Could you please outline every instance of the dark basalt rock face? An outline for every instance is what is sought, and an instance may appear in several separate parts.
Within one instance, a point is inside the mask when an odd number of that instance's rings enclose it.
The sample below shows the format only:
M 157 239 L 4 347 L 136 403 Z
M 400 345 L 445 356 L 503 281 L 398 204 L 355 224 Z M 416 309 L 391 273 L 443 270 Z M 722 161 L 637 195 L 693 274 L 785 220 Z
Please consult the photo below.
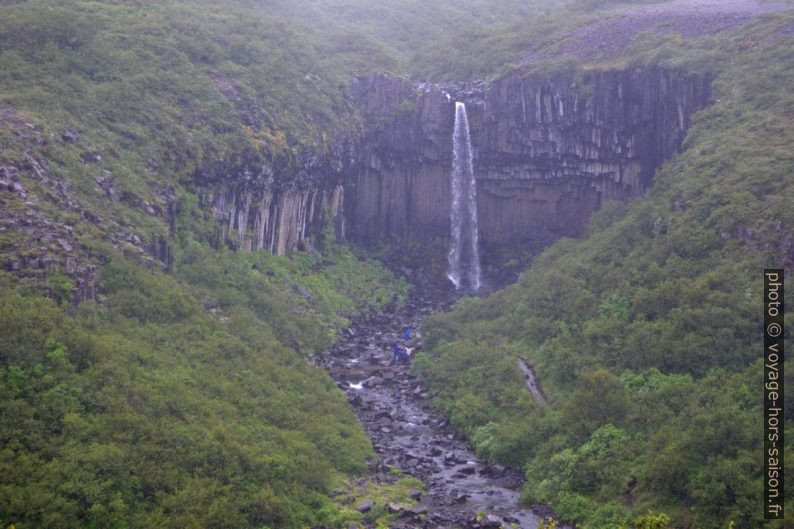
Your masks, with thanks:
M 255 155 L 243 156 L 238 160 L 223 162 L 201 168 L 193 177 L 204 206 L 210 208 L 216 221 L 215 242 L 242 251 L 265 250 L 277 255 L 304 249 L 308 238 L 320 235 L 327 223 L 331 223 L 339 241 L 345 238 L 344 218 L 341 214 L 344 198 L 343 176 L 352 161 L 351 141 L 345 140 L 340 142 L 327 153 L 322 156 L 307 152 L 299 161 L 278 160 L 264 160 Z
M 265 161 L 251 157 L 203 168 L 194 175 L 202 197 L 217 219 L 217 240 L 240 250 L 266 250 L 279 254 L 302 248 L 306 239 L 318 235 L 330 219 L 339 239 L 347 238 L 364 247 L 404 240 L 445 239 L 449 236 L 450 177 L 455 100 L 466 102 L 474 152 L 480 239 L 485 263 L 504 259 L 504 252 L 533 254 L 563 236 L 581 236 L 591 214 L 607 200 L 626 200 L 645 192 L 656 169 L 680 149 L 694 112 L 710 103 L 710 79 L 680 71 L 653 68 L 649 69 L 558 73 L 542 77 L 511 74 L 488 83 L 418 84 L 385 75 L 365 75 L 354 80 L 349 93 L 358 106 L 364 128 L 360 136 L 341 139 L 325 154 L 306 153 L 296 161 Z
M 648 187 L 656 169 L 679 150 L 694 113 L 710 101 L 710 81 L 698 75 L 663 69 L 555 74 L 549 77 L 506 76 L 487 85 L 472 83 L 453 85 L 416 85 L 379 75 L 357 80 L 353 94 L 361 102 L 366 130 L 357 166 L 351 175 L 346 207 L 350 239 L 367 246 L 383 240 L 445 236 L 449 233 L 450 175 L 455 100 L 466 102 L 473 145 L 478 198 L 479 230 L 485 260 L 506 247 L 536 251 L 562 236 L 581 236 L 591 214 L 609 199 L 625 200 L 638 195 Z
M 352 88 L 354 97 L 360 104 L 366 131 L 358 151 L 357 162 L 348 179 L 350 190 L 345 210 L 352 240 L 363 245 L 373 245 L 385 239 L 440 237 L 447 238 L 449 234 L 450 173 L 452 160 L 452 134 L 454 123 L 454 104 L 449 101 L 441 90 L 434 86 L 427 90 L 404 81 L 383 75 L 356 79 Z

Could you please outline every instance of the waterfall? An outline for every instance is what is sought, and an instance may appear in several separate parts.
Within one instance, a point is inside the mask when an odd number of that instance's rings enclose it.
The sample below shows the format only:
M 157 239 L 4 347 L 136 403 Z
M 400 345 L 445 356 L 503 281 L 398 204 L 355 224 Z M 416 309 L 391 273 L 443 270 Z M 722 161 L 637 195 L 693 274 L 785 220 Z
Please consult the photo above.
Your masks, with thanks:
M 481 277 L 478 241 L 478 223 L 476 199 L 476 185 L 473 168 L 473 160 L 467 114 L 464 102 L 456 102 L 453 138 L 453 163 L 451 177 L 451 206 L 450 210 L 451 232 L 451 244 L 448 256 L 449 267 L 448 276 L 456 288 L 463 288 L 465 276 L 468 288 L 477 291 L 481 286 Z

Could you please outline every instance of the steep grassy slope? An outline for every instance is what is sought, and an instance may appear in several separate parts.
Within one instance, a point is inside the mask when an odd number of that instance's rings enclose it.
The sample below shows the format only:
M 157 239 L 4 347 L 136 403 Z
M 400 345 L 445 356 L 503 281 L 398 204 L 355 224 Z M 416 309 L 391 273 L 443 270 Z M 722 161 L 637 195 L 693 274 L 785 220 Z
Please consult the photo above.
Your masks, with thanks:
M 793 15 L 768 16 L 739 32 L 695 39 L 646 35 L 611 64 L 664 64 L 702 70 L 715 75 L 716 104 L 700 113 L 685 143 L 685 152 L 659 170 L 652 190 L 630 205 L 608 204 L 592 221 L 589 235 L 582 241 L 563 240 L 539 256 L 517 285 L 484 299 L 467 300 L 427 324 L 432 350 L 419 360 L 419 367 L 442 406 L 483 455 L 526 469 L 526 500 L 549 503 L 564 519 L 586 528 L 611 526 L 649 509 L 670 513 L 675 526 L 704 528 L 753 527 L 761 517 L 761 402 L 762 346 L 760 332 L 763 267 L 793 267 L 792 238 L 794 227 L 794 99 L 792 95 L 794 60 Z M 520 358 L 534 366 L 549 404 L 534 403 L 515 363 Z M 787 412 L 791 418 L 791 378 L 788 385 Z
M 402 295 L 402 287 L 373 262 L 358 259 L 343 248 L 332 248 L 323 255 L 284 257 L 219 253 L 195 246 L 186 251 L 173 276 L 146 270 L 124 259 L 112 259 L 102 270 L 105 297 L 102 303 L 85 302 L 75 309 L 31 292 L 10 275 L 0 275 L 0 470 L 0 526 L 20 529 L 38 527 L 304 527 L 308 525 L 342 524 L 353 519 L 328 500 L 329 492 L 348 475 L 361 472 L 371 448 L 344 399 L 328 376 L 302 357 L 326 347 L 349 314 L 390 301 L 393 294 Z
M 75 227 L 81 239 L 108 241 L 113 233 L 134 234 L 143 240 L 168 233 L 167 213 L 169 200 L 190 200 L 182 187 L 197 168 L 221 161 L 279 159 L 288 167 L 295 164 L 296 154 L 310 147 L 322 152 L 334 136 L 353 127 L 352 111 L 338 87 L 347 78 L 322 62 L 309 42 L 282 18 L 265 10 L 207 2 L 40 2 L 36 0 L 3 5 L 0 25 L 0 165 L 19 168 L 25 186 L 40 198 L 37 209 L 53 209 L 48 214 Z M 48 196 L 53 190 L 41 189 L 28 167 L 32 158 L 46 163 L 56 179 L 67 183 L 74 199 L 93 217 L 106 220 L 99 227 L 79 219 L 62 218 L 69 209 Z M 193 237 L 206 238 L 205 227 L 193 224 Z M 287 172 L 276 177 L 286 179 L 293 176 Z

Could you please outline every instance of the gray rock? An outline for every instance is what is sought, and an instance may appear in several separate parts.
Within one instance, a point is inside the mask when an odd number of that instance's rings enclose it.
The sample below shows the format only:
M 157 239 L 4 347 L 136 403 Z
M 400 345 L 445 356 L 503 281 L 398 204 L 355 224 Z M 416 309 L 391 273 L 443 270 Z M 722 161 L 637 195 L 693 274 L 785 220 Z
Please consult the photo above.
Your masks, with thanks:
M 467 494 L 463 493 L 459 493 L 453 496 L 453 502 L 457 504 L 465 503 L 468 499 L 470 496 Z
M 428 507 L 424 505 L 418 505 L 413 507 L 408 510 L 412 515 L 417 516 L 425 514 L 428 512 Z
M 567 230 L 582 231 L 592 212 L 600 203 L 589 189 L 603 173 L 629 174 L 615 184 L 615 193 L 635 194 L 643 189 L 655 168 L 679 149 L 692 113 L 710 102 L 709 80 L 703 76 L 683 75 L 664 69 L 649 68 L 639 72 L 614 70 L 586 76 L 591 95 L 577 93 L 580 83 L 567 73 L 550 80 L 539 76 L 504 76 L 494 83 L 467 89 L 460 85 L 443 87 L 459 101 L 471 101 L 478 110 L 481 138 L 479 151 L 493 153 L 481 161 L 478 171 L 497 191 L 478 197 L 484 211 L 499 211 L 518 225 L 534 225 L 553 230 L 559 219 L 549 217 L 539 208 L 521 208 L 520 204 L 540 200 L 572 200 L 564 221 Z M 412 193 L 410 189 L 430 189 L 429 183 L 448 176 L 444 150 L 425 148 L 448 143 L 451 126 L 448 100 L 441 95 L 439 85 L 426 85 L 426 91 L 409 98 L 416 108 L 406 115 L 395 112 L 397 103 L 414 87 L 407 81 L 375 74 L 358 78 L 352 88 L 352 96 L 373 115 L 360 151 L 364 153 L 354 188 L 349 190 L 349 239 L 366 243 L 392 236 L 394 227 L 415 225 L 440 230 L 447 226 L 448 212 L 441 193 Z M 516 235 L 498 222 L 481 219 L 480 240 L 511 245 Z M 651 126 L 635 108 L 659 108 L 660 115 Z M 423 126 L 419 134 L 405 134 L 407 124 L 421 122 Z M 523 186 L 519 183 L 545 178 L 544 186 Z M 401 266 L 402 275 L 411 275 L 411 270 Z M 524 108 L 523 112 L 511 112 L 511 108 Z M 409 171 L 409 164 L 418 165 Z
M 480 521 L 480 526 L 484 528 L 498 528 L 502 526 L 503 519 L 500 517 L 495 515 L 489 514 L 484 519 Z
M 64 142 L 71 143 L 77 142 L 79 139 L 79 134 L 76 130 L 68 129 L 62 133 L 61 138 Z
M 505 466 L 495 463 L 490 466 L 490 468 L 491 474 L 497 477 L 501 477 L 504 476 L 507 470 Z
M 460 469 L 459 473 L 463 474 L 464 475 L 470 475 L 474 474 L 476 469 L 475 465 L 468 465 Z
M 357 510 L 362 513 L 368 512 L 373 508 L 374 504 L 372 501 L 365 501 L 358 505 Z
M 383 379 L 377 376 L 373 375 L 364 381 L 362 383 L 364 387 L 373 387 L 382 383 Z
M 85 152 L 81 154 L 82 163 L 99 163 L 103 160 L 99 154 L 91 152 Z
M 311 292 L 297 285 L 295 285 L 293 289 L 298 294 L 305 299 L 310 299 L 312 296 Z

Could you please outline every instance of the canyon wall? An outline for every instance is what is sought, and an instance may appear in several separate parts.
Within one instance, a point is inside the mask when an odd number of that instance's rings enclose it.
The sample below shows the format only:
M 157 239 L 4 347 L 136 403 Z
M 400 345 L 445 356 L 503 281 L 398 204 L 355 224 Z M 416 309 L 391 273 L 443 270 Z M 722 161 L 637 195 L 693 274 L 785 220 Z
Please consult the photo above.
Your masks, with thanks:
M 701 76 L 660 69 L 651 70 L 562 73 L 544 77 L 506 76 L 489 84 L 417 85 L 379 75 L 358 79 L 353 90 L 361 105 L 366 131 L 350 181 L 346 209 L 351 239 L 366 246 L 394 238 L 447 236 L 449 229 L 449 174 L 451 165 L 454 100 L 466 102 L 473 144 L 481 243 L 486 253 L 508 245 L 538 249 L 563 236 L 580 236 L 592 212 L 608 199 L 624 200 L 639 195 L 647 188 L 657 167 L 679 150 L 693 113 L 710 102 L 710 82 Z
M 654 68 L 649 69 L 560 73 L 541 77 L 509 75 L 489 83 L 417 84 L 384 75 L 367 75 L 355 79 L 349 91 L 359 110 L 363 129 L 358 137 L 346 139 L 323 155 L 309 154 L 288 167 L 277 162 L 235 162 L 202 169 L 195 175 L 205 204 L 210 205 L 217 223 L 217 240 L 240 250 L 266 250 L 279 254 L 302 248 L 310 237 L 319 235 L 327 223 L 332 222 L 338 239 L 346 238 L 365 247 L 391 241 L 449 238 L 450 176 L 455 101 L 466 102 L 474 153 L 480 238 L 485 261 L 506 248 L 534 253 L 561 237 L 581 235 L 591 214 L 607 199 L 626 200 L 642 193 L 650 184 L 655 170 L 680 149 L 694 112 L 710 102 L 710 81 L 704 77 L 679 71 Z
M 345 194 L 342 177 L 349 171 L 352 158 L 350 142 L 342 142 L 323 156 L 307 155 L 297 162 L 280 160 L 270 161 L 253 156 L 233 162 L 225 162 L 202 168 L 193 177 L 203 206 L 211 210 L 215 223 L 215 244 L 225 244 L 235 250 L 246 251 L 264 250 L 279 256 L 293 251 L 311 249 L 310 240 L 320 237 L 326 225 L 332 227 L 338 240 L 345 239 L 345 219 L 342 213 Z

